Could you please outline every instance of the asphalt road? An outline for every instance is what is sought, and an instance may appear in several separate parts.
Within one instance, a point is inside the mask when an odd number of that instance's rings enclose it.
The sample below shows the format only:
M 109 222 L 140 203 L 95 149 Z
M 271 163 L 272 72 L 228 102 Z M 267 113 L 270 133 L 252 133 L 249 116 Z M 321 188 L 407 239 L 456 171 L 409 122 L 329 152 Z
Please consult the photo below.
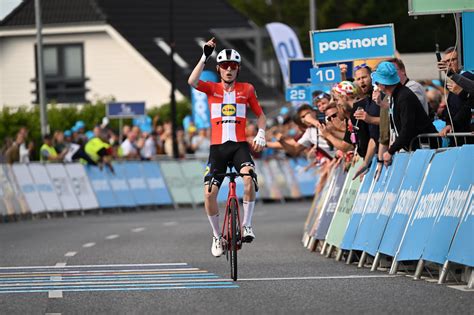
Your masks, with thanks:
M 347 265 L 308 251 L 301 244 L 302 228 L 310 202 L 293 202 L 285 204 L 258 204 L 255 212 L 254 227 L 257 239 L 239 252 L 239 282 L 229 281 L 229 268 L 225 257 L 215 258 L 210 254 L 210 227 L 202 209 L 166 209 L 98 215 L 94 214 L 13 223 L 0 225 L 0 314 L 97 314 L 216 313 L 350 313 L 472 313 L 474 309 L 474 292 L 464 292 L 424 281 L 414 281 L 404 276 L 388 277 L 387 273 L 359 269 L 354 265 Z M 24 268 L 29 266 L 44 266 L 40 268 Z

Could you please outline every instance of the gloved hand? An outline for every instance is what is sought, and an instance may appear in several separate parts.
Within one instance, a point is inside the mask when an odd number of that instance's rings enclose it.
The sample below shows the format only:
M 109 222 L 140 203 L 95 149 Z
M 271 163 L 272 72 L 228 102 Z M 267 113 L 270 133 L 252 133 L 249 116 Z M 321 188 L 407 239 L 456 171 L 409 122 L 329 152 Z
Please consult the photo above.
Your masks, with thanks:
M 202 60 L 205 64 L 209 58 L 212 54 L 216 46 L 215 39 L 213 36 L 203 47 L 203 54 L 201 58 L 201 62 Z
M 261 151 L 266 145 L 265 134 L 265 130 L 263 129 L 259 129 L 257 134 L 255 138 L 253 140 L 253 149 L 257 152 Z

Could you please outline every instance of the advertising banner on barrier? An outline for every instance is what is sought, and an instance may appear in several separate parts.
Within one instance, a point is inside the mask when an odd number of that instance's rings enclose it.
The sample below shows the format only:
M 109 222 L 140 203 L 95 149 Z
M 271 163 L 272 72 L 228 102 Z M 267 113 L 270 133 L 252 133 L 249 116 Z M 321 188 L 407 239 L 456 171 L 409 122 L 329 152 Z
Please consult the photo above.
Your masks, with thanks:
M 9 166 L 0 164 L 0 215 L 8 215 L 19 214 L 27 211 L 23 211 L 20 202 L 21 198 L 23 198 L 21 192 L 17 190 L 14 182 L 10 182 L 14 180 Z
M 56 193 L 55 189 L 46 169 L 43 164 L 35 163 L 31 163 L 28 165 L 30 173 L 36 186 L 36 190 L 38 191 L 47 211 L 54 211 L 58 212 L 62 211 L 62 206 L 60 201 Z
M 67 174 L 71 181 L 72 186 L 74 193 L 80 204 L 80 209 L 85 210 L 95 209 L 99 208 L 99 204 L 90 183 L 83 165 L 78 163 L 72 164 L 66 164 L 65 167 Z
M 289 185 L 286 180 L 286 177 L 284 173 L 277 160 L 273 159 L 269 160 L 268 161 L 268 165 L 273 175 L 274 180 L 277 185 L 279 190 L 284 198 L 291 198 L 291 191 Z
M 180 164 L 185 181 L 192 196 L 194 203 L 199 204 L 204 204 L 204 195 L 203 191 L 204 175 L 205 169 L 202 168 L 202 164 L 196 160 L 192 160 L 188 161 L 182 161 Z
M 281 191 L 280 190 L 277 180 L 274 173 L 271 168 L 268 162 L 269 161 L 260 161 L 259 165 L 260 167 L 262 177 L 264 177 L 266 186 L 269 192 L 269 198 L 273 200 L 283 200 L 283 195 Z
M 261 160 L 254 160 L 256 173 L 257 173 L 258 179 L 259 190 L 257 194 L 257 199 L 270 199 L 270 191 L 269 184 L 266 179 L 263 172 L 262 168 L 262 164 Z M 218 197 L 222 196 L 224 201 L 226 200 L 227 196 L 228 189 L 226 188 L 225 192 L 226 191 L 225 195 L 221 195 L 220 191 Z M 239 183 L 241 183 L 242 187 L 242 194 L 243 192 L 243 184 L 241 181 L 237 181 L 237 191 L 239 194 Z M 221 186 L 221 190 L 223 189 Z
M 417 150 L 412 155 L 406 170 L 405 175 L 398 196 L 398 201 L 395 206 L 390 217 L 380 244 L 379 251 L 383 254 L 391 256 L 395 256 L 397 250 L 402 239 L 404 231 L 417 198 L 419 189 L 425 175 L 429 163 L 434 153 L 434 150 Z
M 433 159 L 426 175 L 426 179 L 422 187 L 417 201 L 410 217 L 410 219 L 403 237 L 399 251 L 395 257 L 397 261 L 412 260 L 419 260 L 422 254 L 427 241 L 431 234 L 435 220 L 446 195 L 446 189 L 459 153 L 459 148 L 454 148 L 447 151 L 436 153 Z
M 123 164 L 124 170 L 130 191 L 134 199 L 136 204 L 140 206 L 152 205 L 153 201 L 151 192 L 148 187 L 146 180 L 145 173 L 143 169 L 144 162 L 129 161 L 124 163 Z
M 372 166 L 364 177 L 359 190 L 352 209 L 350 219 L 340 246 L 341 249 L 348 250 L 352 249 L 352 244 L 353 242 L 363 215 L 364 215 L 368 201 L 373 199 L 373 191 L 375 183 L 374 184 L 373 178 L 375 173 L 376 165 L 376 160 L 372 161 Z M 359 177 L 354 180 L 359 181 Z
M 190 191 L 186 178 L 185 178 L 179 163 L 175 161 L 164 161 L 159 163 L 161 171 L 173 200 L 177 204 L 194 204 L 194 200 Z
M 127 181 L 127 185 L 130 193 L 133 197 L 134 203 L 139 206 L 152 205 L 151 194 L 146 183 L 144 175 L 142 169 L 142 163 L 133 161 L 127 161 L 119 163 L 114 163 L 114 167 L 117 173 L 123 175 L 123 178 Z
M 108 168 L 104 168 L 103 171 L 109 182 L 111 187 L 115 194 L 115 197 L 120 207 L 133 207 L 137 205 L 128 183 L 127 179 L 127 175 L 124 163 L 113 163 L 115 174 L 112 173 Z
M 40 196 L 32 177 L 31 176 L 27 164 L 13 164 L 12 168 L 15 178 L 20 190 L 21 190 L 30 209 L 31 213 L 35 214 L 37 213 L 46 211 L 46 207 L 43 202 Z
M 305 197 L 310 197 L 314 196 L 316 183 L 317 183 L 318 177 L 314 169 L 306 169 L 309 163 L 306 159 L 300 158 L 295 159 L 289 159 L 290 166 L 293 168 L 294 175 L 297 179 L 301 195 Z
M 347 173 L 343 171 L 343 166 L 341 165 L 336 168 L 334 175 L 334 182 L 328 195 L 329 197 L 327 202 L 324 207 L 319 220 L 318 224 L 315 228 L 315 232 L 314 237 L 318 240 L 325 240 L 329 226 L 334 215 L 339 198 L 340 198 Z
M 80 204 L 76 197 L 72 184 L 68 176 L 65 168 L 63 164 L 55 163 L 51 163 L 45 165 L 45 166 L 60 202 L 63 210 L 67 211 L 76 210 L 80 210 L 81 208 Z
M 472 242 L 474 227 L 474 188 L 471 184 L 471 187 L 464 211 L 463 210 L 464 214 L 459 225 L 451 245 L 448 255 L 447 260 L 453 262 L 472 267 L 474 267 L 474 252 L 472 249 L 473 244 Z
M 308 221 L 310 222 L 310 226 L 309 235 L 313 236 L 319 223 L 320 215 L 324 208 L 329 198 L 329 195 L 334 181 L 333 178 L 327 180 L 322 188 L 319 192 L 315 191 L 315 198 L 313 198 L 313 202 L 311 206 L 310 211 L 308 214 Z
M 174 204 L 170 194 L 163 177 L 158 162 L 142 162 L 143 174 L 149 190 L 150 194 L 151 204 L 156 205 L 169 205 Z
M 436 218 L 433 229 L 424 249 L 422 257 L 425 260 L 442 264 L 446 261 L 450 245 L 452 241 L 463 214 L 462 212 L 469 197 L 469 193 L 472 193 L 474 168 L 472 162 L 472 158 L 474 155 L 474 145 L 465 145 L 460 149 L 452 175 L 448 185 L 445 199 Z M 471 231 L 471 240 L 466 241 L 466 245 L 469 241 L 472 247 L 472 238 L 474 235 L 474 228 Z
M 312 59 L 314 64 L 341 62 L 362 59 L 369 59 L 390 57 L 394 57 L 395 51 L 395 38 L 393 24 L 386 24 L 384 25 L 376 25 L 347 29 L 333 29 L 310 32 Z
M 295 176 L 292 168 L 287 159 L 284 160 L 279 160 L 277 161 L 279 165 L 278 168 L 283 171 L 282 172 L 282 173 L 285 178 L 286 184 L 289 190 L 289 197 L 292 198 L 299 198 L 301 197 L 301 193 L 299 189 L 297 178 Z
M 85 169 L 91 184 L 96 196 L 100 208 L 107 208 L 120 207 L 121 205 L 118 201 L 105 173 L 104 174 L 105 170 L 101 171 L 98 167 L 92 166 L 86 166 Z
M 352 180 L 354 175 L 357 170 L 361 165 L 363 161 L 361 159 L 350 168 L 346 178 L 346 181 L 334 215 L 328 230 L 326 240 L 328 244 L 333 245 L 339 247 L 341 243 L 349 221 L 353 205 L 360 187 L 360 179 Z
M 406 153 L 396 153 L 391 167 L 387 169 L 384 166 L 382 173 L 377 182 L 372 193 L 372 197 L 368 201 L 366 209 L 363 216 L 353 243 L 351 249 L 365 251 L 374 256 L 377 251 L 389 217 L 397 199 L 398 192 L 409 160 L 410 155 Z M 383 196 L 380 194 L 384 192 Z

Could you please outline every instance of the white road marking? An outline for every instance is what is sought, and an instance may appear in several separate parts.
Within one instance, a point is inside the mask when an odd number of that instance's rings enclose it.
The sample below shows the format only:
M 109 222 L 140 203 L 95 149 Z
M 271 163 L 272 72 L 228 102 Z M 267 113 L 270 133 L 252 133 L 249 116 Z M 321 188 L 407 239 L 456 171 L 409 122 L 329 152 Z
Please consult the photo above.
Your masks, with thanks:
M 87 243 L 83 245 L 84 248 L 88 248 L 92 247 L 96 245 L 96 243 L 92 242 L 88 243 Z
M 62 274 L 85 274 L 92 273 L 90 274 L 99 273 L 109 273 L 112 271 L 118 273 L 124 273 L 124 272 L 128 273 L 133 272 L 152 272 L 161 271 L 165 272 L 178 271 L 198 271 L 200 268 L 164 268 L 162 269 L 128 269 L 112 270 L 108 269 L 104 270 L 85 270 L 61 271 Z M 15 274 L 13 275 L 29 274 L 34 273 L 40 275 L 48 276 L 48 274 L 57 274 L 59 271 L 34 271 L 30 272 L 24 272 L 4 273 L 0 273 L 1 276 Z M 70 267 L 69 265 L 65 267 Z
M 169 227 L 178 225 L 178 222 L 174 221 L 170 221 L 172 222 L 167 222 L 163 223 L 163 226 L 165 226 Z
M 66 266 L 67 263 L 65 262 L 59 262 L 57 263 L 56 263 L 55 267 L 62 267 Z
M 238 279 L 238 281 L 274 281 L 295 280 L 315 280 L 338 279 L 357 279 L 380 278 L 389 278 L 398 277 L 395 275 L 349 275 L 347 276 L 324 276 L 302 277 L 293 277 L 271 278 L 248 278 Z
M 115 234 L 111 235 L 110 235 L 105 238 L 105 239 L 110 240 L 111 240 L 115 239 L 119 237 L 119 235 Z
M 450 288 L 466 292 L 474 292 L 474 288 L 470 289 L 466 286 L 468 285 L 450 285 L 452 286 L 447 286 Z
M 45 315 L 63 315 L 60 313 L 45 313 Z
M 63 256 L 68 257 L 72 257 L 76 255 L 77 253 L 78 252 L 70 251 L 72 252 L 68 252 Z
M 76 286 L 87 285 L 99 285 L 104 284 L 111 285 L 109 284 L 119 285 L 124 284 L 157 283 L 181 283 L 204 282 L 229 282 L 233 280 L 220 278 L 219 279 L 213 278 L 209 279 L 205 278 L 191 279 L 182 279 L 176 278 L 169 280 L 151 280 L 129 281 L 117 281 L 113 279 L 109 281 L 92 281 L 70 282 L 64 281 L 52 283 L 51 282 L 35 283 L 29 283 L 24 286 L 26 286 L 34 288 L 36 286 L 54 286 L 59 289 L 63 286 L 68 286 L 72 285 Z M 3 287 L 11 287 L 13 284 L 0 284 L 0 289 Z M 15 284 L 16 286 L 20 286 L 22 284 Z M 54 291 L 61 291 L 59 290 L 51 290 Z
M 68 265 L 63 267 L 70 268 L 76 268 L 81 267 L 79 268 L 100 267 L 127 267 L 131 266 L 136 267 L 157 266 L 184 266 L 189 265 L 186 263 L 158 263 L 154 264 L 116 264 L 94 265 Z M 54 268 L 54 266 L 17 266 L 13 267 L 0 267 L 0 270 L 21 269 L 28 269 L 49 268 Z
M 48 291 L 48 298 L 63 298 L 63 292 L 59 290 L 50 290 L 52 291 Z
M 135 228 L 130 231 L 134 232 L 141 232 L 145 230 L 145 228 L 143 227 L 137 227 L 139 228 Z

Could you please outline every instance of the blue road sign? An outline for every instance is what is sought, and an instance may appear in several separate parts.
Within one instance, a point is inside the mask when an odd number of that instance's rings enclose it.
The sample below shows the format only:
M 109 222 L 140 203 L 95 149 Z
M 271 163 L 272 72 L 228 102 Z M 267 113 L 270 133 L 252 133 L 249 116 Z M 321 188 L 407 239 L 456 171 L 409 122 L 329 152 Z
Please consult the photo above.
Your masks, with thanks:
M 362 59 L 369 59 L 385 57 L 393 57 L 395 52 L 395 40 L 393 24 L 387 24 L 348 29 L 336 29 L 316 31 L 311 31 L 310 33 L 312 56 L 313 64 L 326 63 L 330 63 Z
M 309 90 L 309 87 L 305 85 L 296 85 L 291 87 L 287 87 L 286 92 L 286 101 L 311 102 L 311 94 Z
M 112 118 L 132 118 L 145 115 L 145 102 L 112 102 L 107 104 L 107 117 Z
M 304 58 L 302 59 L 289 59 L 289 84 L 311 84 L 310 70 L 313 66 L 311 58 Z

